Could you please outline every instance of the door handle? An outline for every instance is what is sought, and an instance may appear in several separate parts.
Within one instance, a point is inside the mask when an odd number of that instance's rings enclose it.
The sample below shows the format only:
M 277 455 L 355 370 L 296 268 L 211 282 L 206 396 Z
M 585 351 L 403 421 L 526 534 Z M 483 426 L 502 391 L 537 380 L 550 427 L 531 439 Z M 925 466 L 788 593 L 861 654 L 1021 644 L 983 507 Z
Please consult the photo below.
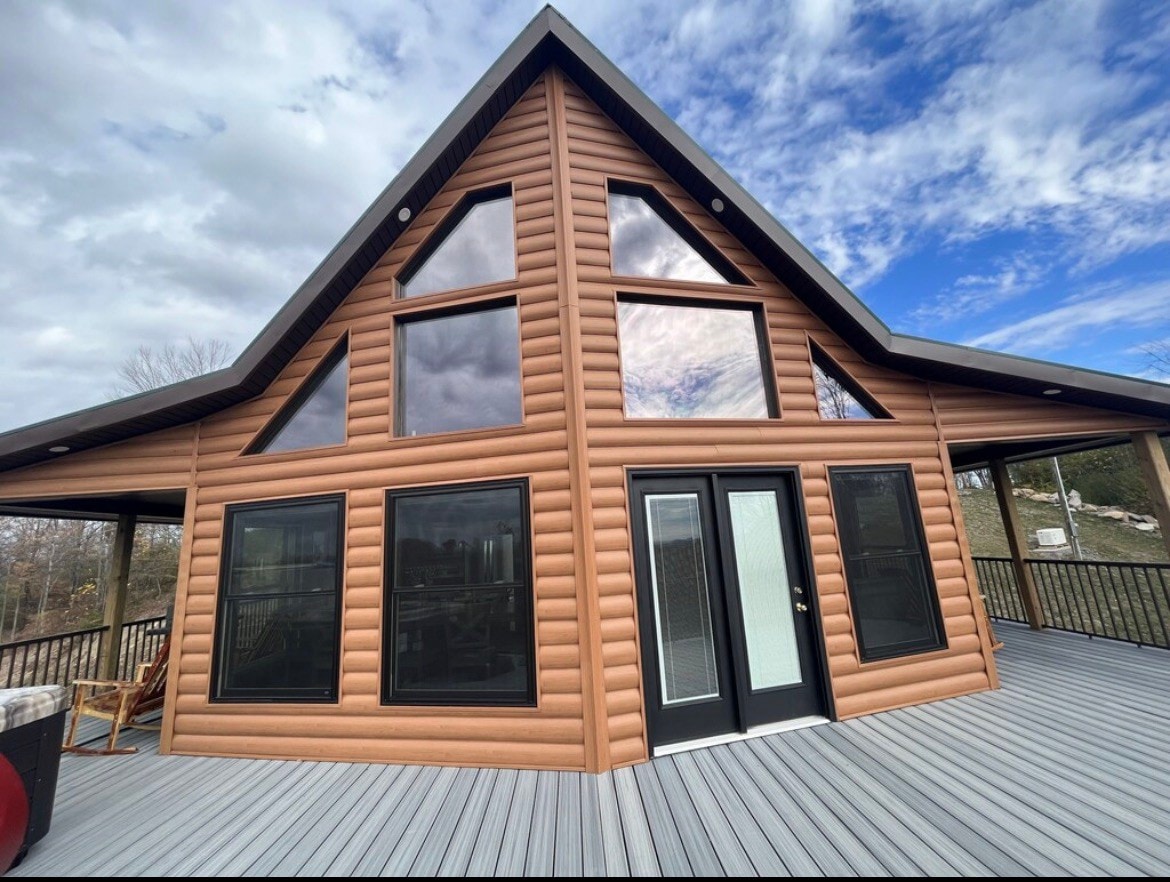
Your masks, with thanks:
M 808 612 L 808 605 L 802 602 L 799 602 L 795 604 L 796 611 L 801 612 Z

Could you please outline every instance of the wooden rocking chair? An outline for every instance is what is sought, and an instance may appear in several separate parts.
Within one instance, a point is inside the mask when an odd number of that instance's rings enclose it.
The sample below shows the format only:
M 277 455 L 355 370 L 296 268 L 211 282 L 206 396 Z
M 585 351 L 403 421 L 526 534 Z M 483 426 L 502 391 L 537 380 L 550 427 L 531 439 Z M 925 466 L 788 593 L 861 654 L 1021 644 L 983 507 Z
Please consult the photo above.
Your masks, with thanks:
M 165 695 L 170 639 L 169 635 L 161 646 L 153 662 L 139 664 L 135 681 L 82 679 L 74 681 L 75 691 L 70 727 L 63 751 L 91 755 L 129 754 L 137 751 L 137 747 L 117 748 L 117 739 L 122 726 L 156 731 L 162 727 L 157 724 L 145 724 L 140 722 L 141 717 L 163 706 Z M 98 749 L 76 746 L 75 741 L 79 720 L 82 715 L 111 720 L 111 728 L 106 749 Z

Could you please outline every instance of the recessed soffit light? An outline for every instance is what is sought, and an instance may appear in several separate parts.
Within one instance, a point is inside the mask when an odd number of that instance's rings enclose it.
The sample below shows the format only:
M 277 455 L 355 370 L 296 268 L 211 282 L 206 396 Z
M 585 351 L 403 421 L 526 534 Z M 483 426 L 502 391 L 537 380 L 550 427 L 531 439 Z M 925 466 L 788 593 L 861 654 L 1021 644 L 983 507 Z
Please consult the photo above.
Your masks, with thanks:
M 1063 390 L 1054 388 L 1042 390 L 1044 395 L 1052 396 L 1061 394 Z
M 70 447 L 61 445 L 57 445 L 49 448 L 49 452 L 58 454 L 63 453 L 69 452 Z

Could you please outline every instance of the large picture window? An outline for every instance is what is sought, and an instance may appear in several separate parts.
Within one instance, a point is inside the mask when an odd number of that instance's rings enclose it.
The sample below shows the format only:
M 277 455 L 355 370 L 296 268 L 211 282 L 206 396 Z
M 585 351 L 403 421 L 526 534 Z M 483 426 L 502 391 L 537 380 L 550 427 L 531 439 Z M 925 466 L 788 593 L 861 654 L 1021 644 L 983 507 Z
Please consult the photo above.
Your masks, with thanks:
M 337 696 L 339 643 L 339 606 L 342 568 L 343 496 L 228 506 L 226 517 L 212 696 L 216 699 L 315 701 L 334 701 Z
M 527 481 L 497 483 L 388 493 L 387 616 L 383 697 L 387 703 L 460 705 L 531 704 L 535 701 Z
M 428 312 L 424 317 L 403 319 L 398 326 L 398 378 L 397 382 L 398 434 L 408 436 L 513 425 L 523 422 L 518 309 L 513 303 L 438 315 Z
M 718 418 L 765 419 L 776 415 L 763 338 L 762 313 L 753 307 L 711 305 L 698 301 L 659 301 L 624 298 L 618 303 L 618 315 L 625 412 L 626 418 Z
M 946 646 L 936 588 L 930 575 L 926 545 L 909 468 L 903 465 L 855 468 L 830 468 L 830 480 L 861 660 L 869 661 L 940 649 Z

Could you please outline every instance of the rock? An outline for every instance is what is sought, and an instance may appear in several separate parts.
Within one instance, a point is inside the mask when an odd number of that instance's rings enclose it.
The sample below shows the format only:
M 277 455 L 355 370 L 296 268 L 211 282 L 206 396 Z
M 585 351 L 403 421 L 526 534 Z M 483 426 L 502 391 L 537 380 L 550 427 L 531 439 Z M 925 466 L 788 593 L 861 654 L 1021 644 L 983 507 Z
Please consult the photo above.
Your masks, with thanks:
M 1107 510 L 1103 510 L 1096 513 L 1098 517 L 1107 518 L 1124 522 L 1126 519 L 1126 515 L 1124 511 Z
M 1031 498 L 1036 495 L 1035 491 L 1030 488 L 1019 488 L 1016 492 L 1017 495 L 1027 498 Z
M 1099 511 L 1098 506 L 1091 504 L 1087 503 L 1083 503 L 1078 510 L 1091 513 Z
M 1079 508 L 1082 504 L 1082 499 L 1080 493 L 1074 489 L 1067 493 L 1067 500 L 1070 507 Z
M 1142 521 L 1147 524 L 1151 524 L 1155 526 L 1159 526 L 1159 521 L 1155 516 L 1149 515 L 1143 515 L 1139 516 Z
M 1139 522 L 1132 525 L 1135 529 L 1144 532 L 1151 533 L 1155 531 L 1156 529 L 1155 525 L 1145 522 Z

